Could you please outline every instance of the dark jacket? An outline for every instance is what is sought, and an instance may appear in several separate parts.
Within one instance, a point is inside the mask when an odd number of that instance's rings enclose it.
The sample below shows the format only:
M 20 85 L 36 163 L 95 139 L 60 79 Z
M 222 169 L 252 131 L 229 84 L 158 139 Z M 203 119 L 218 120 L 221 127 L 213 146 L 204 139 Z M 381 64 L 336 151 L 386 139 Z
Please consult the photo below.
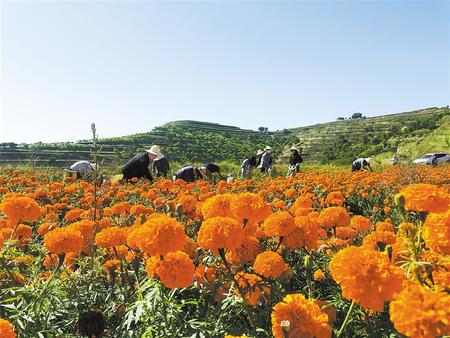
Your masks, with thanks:
M 122 170 L 123 178 L 128 180 L 134 178 L 132 177 L 142 178 L 144 177 L 152 181 L 153 179 L 148 168 L 150 161 L 147 152 L 143 152 L 136 155 L 125 164 Z
M 203 177 L 198 168 L 197 168 L 193 166 L 186 166 L 178 170 L 175 174 L 175 179 L 181 179 L 187 182 L 193 182 L 198 179 L 203 179 Z
M 299 151 L 294 151 L 290 156 L 290 162 L 289 160 L 290 165 L 295 165 L 303 162 L 303 158 L 301 156 L 298 152 Z
M 206 163 L 208 164 L 204 164 L 204 167 L 211 173 L 220 173 L 220 167 L 217 165 L 213 163 Z
M 164 157 L 162 157 L 162 158 L 158 160 L 154 160 L 152 163 L 152 174 L 156 176 L 157 177 L 167 177 L 167 175 L 170 170 L 170 168 L 168 160 Z

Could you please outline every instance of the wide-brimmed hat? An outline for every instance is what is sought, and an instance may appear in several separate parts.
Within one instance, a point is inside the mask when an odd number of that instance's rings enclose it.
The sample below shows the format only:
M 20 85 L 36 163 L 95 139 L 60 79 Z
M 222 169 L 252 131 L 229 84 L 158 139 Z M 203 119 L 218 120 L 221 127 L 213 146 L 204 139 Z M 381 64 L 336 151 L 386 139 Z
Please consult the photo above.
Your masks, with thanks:
M 97 168 L 98 169 L 99 168 L 98 164 L 94 163 L 90 163 L 91 168 L 95 170 Z
M 269 146 L 266 146 L 264 149 L 264 151 L 269 151 L 273 149 Z
M 369 164 L 371 160 L 371 157 L 369 157 L 365 159 Z
M 256 154 L 258 156 L 264 153 L 264 151 L 260 149 L 259 149 Z
M 156 145 L 153 145 L 151 148 L 146 150 L 146 152 L 152 154 L 156 156 L 159 156 L 161 152 L 160 151 L 160 147 Z
M 293 146 L 289 149 L 292 150 L 298 151 L 298 149 L 294 146 Z

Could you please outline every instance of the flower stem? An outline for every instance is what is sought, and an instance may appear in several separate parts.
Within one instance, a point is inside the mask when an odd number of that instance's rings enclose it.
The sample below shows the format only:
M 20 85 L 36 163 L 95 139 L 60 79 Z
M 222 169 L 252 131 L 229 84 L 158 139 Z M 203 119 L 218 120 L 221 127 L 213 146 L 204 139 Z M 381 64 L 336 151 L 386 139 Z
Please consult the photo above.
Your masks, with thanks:
M 342 324 L 337 334 L 336 333 L 336 337 L 340 337 L 340 336 L 348 323 L 350 318 L 351 313 L 353 309 L 355 303 L 354 300 L 353 300 L 349 308 L 346 316 L 343 323 Z

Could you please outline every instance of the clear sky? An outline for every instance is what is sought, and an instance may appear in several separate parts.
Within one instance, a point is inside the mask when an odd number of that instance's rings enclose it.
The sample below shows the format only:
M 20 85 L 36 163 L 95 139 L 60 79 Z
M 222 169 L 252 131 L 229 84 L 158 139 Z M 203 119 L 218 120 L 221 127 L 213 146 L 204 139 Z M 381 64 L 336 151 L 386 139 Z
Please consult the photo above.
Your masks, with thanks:
M 449 60 L 449 1 L 417 1 L 227 2 L 71 1 L 6 1 L 1 2 L 0 142 L 72 141 L 89 138 L 91 121 L 96 123 L 100 137 L 117 136 L 149 131 L 154 127 L 173 120 L 188 119 L 214 122 L 253 129 L 266 125 L 270 130 L 294 127 L 329 121 L 358 112 L 371 116 L 449 104 L 450 87 Z

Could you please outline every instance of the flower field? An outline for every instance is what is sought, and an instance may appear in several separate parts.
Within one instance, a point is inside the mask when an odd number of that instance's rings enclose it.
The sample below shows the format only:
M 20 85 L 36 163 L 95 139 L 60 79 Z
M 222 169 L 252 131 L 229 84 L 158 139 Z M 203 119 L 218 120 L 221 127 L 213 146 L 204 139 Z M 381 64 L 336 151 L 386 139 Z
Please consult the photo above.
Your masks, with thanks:
M 450 165 L 439 167 L 394 167 L 378 172 L 353 173 L 338 167 L 313 168 L 299 174 L 294 178 L 278 178 L 225 182 L 212 185 L 205 181 L 190 183 L 159 180 L 151 184 L 147 180 L 130 183 L 63 181 L 58 173 L 50 171 L 15 171 L 5 168 L 0 174 L 0 338 L 22 337 L 229 337 L 236 336 L 289 338 L 318 337 L 438 337 L 450 335 Z

